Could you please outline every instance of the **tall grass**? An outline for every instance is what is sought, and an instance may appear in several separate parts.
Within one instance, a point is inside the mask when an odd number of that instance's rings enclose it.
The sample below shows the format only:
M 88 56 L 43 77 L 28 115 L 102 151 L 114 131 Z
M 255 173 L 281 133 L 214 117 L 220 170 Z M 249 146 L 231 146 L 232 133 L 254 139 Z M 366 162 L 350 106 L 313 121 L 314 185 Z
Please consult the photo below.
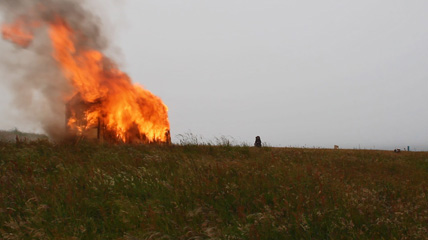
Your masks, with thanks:
M 425 239 L 428 235 L 428 153 L 403 152 L 399 154 L 384 151 L 277 148 L 255 148 L 228 144 L 210 145 L 184 144 L 180 146 L 113 145 L 84 142 L 77 144 L 53 144 L 46 141 L 17 144 L 0 142 L 0 239 L 330 239 Z

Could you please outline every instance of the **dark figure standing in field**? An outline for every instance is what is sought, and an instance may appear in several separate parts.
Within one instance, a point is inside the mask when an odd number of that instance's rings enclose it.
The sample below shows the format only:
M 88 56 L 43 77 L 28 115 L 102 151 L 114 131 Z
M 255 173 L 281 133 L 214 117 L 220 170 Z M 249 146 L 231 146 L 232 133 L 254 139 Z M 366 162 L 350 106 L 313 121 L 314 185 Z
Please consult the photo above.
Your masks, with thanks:
M 257 136 L 254 144 L 255 147 L 261 147 L 262 145 L 262 144 L 260 136 Z

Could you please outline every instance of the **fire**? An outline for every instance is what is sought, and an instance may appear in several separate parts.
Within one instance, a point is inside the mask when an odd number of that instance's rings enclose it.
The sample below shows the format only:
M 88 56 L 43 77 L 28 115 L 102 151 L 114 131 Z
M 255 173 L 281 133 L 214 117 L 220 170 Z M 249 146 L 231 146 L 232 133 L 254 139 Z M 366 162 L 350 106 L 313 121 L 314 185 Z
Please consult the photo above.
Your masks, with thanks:
M 118 69 L 114 63 L 100 52 L 77 43 L 83 37 L 78 30 L 72 28 L 62 16 L 55 16 L 48 21 L 41 23 L 28 21 L 23 18 L 18 18 L 13 24 L 3 24 L 2 29 L 3 38 L 23 47 L 29 46 L 34 38 L 33 30 L 42 25 L 47 28 L 52 47 L 52 56 L 57 62 L 59 67 L 74 89 L 74 94 L 65 101 L 67 108 L 67 127 L 73 133 L 83 135 L 91 129 L 98 128 L 98 137 L 117 141 L 130 142 L 170 142 L 169 130 L 168 109 L 161 99 L 142 87 L 132 83 L 128 75 Z
M 27 18 L 22 17 L 21 18 L 17 18 L 19 19 L 13 23 L 9 25 L 3 25 L 2 30 L 2 34 L 4 39 L 12 42 L 18 45 L 23 47 L 27 47 L 32 41 L 34 37 L 32 31 L 33 28 L 35 28 L 39 27 L 39 23 L 35 22 L 31 22 L 26 19 Z

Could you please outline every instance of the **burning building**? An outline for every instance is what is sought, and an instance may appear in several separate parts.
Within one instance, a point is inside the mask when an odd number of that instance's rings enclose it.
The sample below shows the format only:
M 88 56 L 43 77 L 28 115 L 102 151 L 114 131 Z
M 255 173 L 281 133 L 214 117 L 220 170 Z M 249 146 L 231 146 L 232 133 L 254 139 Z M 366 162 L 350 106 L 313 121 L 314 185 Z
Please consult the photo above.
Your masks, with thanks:
M 165 132 L 159 131 L 157 135 L 145 135 L 150 134 L 150 130 L 146 133 L 140 130 L 137 124 L 133 123 L 127 130 L 121 133 L 116 130 L 109 127 L 108 122 L 106 118 L 107 114 L 102 112 L 103 106 L 103 101 L 101 100 L 91 103 L 85 102 L 82 98 L 80 94 L 76 94 L 66 105 L 66 127 L 68 134 L 75 136 L 80 136 L 89 139 L 96 139 L 102 142 L 107 142 L 144 143 L 142 144 L 151 143 L 165 143 L 170 144 L 171 142 L 169 129 L 165 129 Z M 96 112 L 98 108 L 101 112 Z
M 72 1 L 62 1 L 42 0 L 27 7 L 29 13 L 15 16 L 11 23 L 3 24 L 2 29 L 3 38 L 23 48 L 31 49 L 31 45 L 35 37 L 45 34 L 50 44 L 50 57 L 55 60 L 55 67 L 59 69 L 73 91 L 59 94 L 65 107 L 65 116 L 67 133 L 112 142 L 139 143 L 170 143 L 170 130 L 168 116 L 168 109 L 161 99 L 139 85 L 133 84 L 128 75 L 121 71 L 113 61 L 104 55 L 91 36 L 93 29 L 87 30 L 87 25 L 81 24 L 77 18 L 86 12 L 80 7 L 74 7 L 76 3 Z M 71 9 L 77 9 L 75 15 Z

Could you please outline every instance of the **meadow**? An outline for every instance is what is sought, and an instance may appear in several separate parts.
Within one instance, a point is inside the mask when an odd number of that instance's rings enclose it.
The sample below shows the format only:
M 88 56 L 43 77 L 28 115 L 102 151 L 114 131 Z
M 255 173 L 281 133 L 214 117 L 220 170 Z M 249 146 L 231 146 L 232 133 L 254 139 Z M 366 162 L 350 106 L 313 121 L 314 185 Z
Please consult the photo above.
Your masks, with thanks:
M 182 144 L 169 146 L 151 145 L 98 144 L 84 141 L 53 144 L 45 139 L 31 142 L 0 142 L 0 239 L 122 239 L 126 240 L 149 239 L 428 239 L 428 152 L 407 152 L 395 153 L 391 151 L 318 149 L 233 146 L 228 143 L 213 145 Z

